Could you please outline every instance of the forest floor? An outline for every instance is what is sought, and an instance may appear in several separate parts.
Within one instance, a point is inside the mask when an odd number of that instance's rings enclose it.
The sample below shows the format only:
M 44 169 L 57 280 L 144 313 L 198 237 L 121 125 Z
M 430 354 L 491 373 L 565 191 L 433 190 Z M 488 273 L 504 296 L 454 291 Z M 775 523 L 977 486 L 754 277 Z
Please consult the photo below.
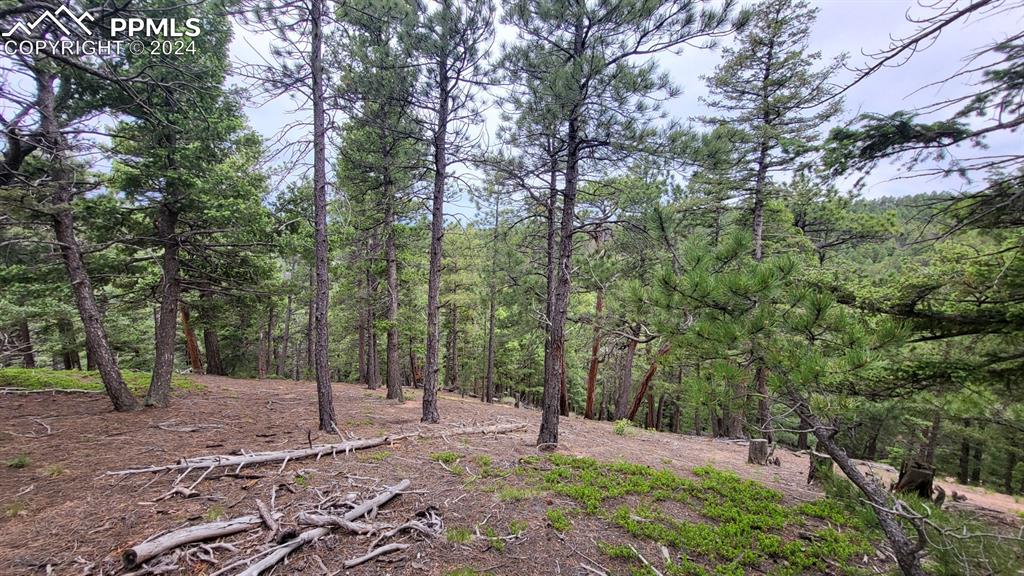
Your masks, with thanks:
M 288 520 L 330 492 L 354 492 L 366 497 L 405 478 L 412 481 L 408 491 L 379 510 L 377 520 L 398 523 L 432 507 L 442 517 L 446 534 L 427 540 L 404 537 L 413 547 L 342 572 L 354 574 L 597 574 L 645 574 L 642 560 L 627 547 L 674 574 L 699 574 L 725 564 L 742 573 L 872 573 L 889 567 L 882 553 L 846 539 L 851 531 L 838 517 L 816 505 L 821 491 L 806 484 L 807 456 L 779 449 L 780 466 L 759 467 L 746 464 L 746 447 L 733 442 L 638 430 L 615 435 L 612 423 L 564 418 L 556 457 L 538 451 L 534 445 L 540 413 L 446 394 L 440 396 L 441 425 L 420 425 L 420 390 L 407 390 L 404 405 L 385 401 L 384 391 L 343 384 L 334 385 L 336 411 L 344 434 L 361 437 L 511 422 L 527 423 L 526 429 L 508 434 L 406 439 L 381 447 L 312 460 L 247 467 L 239 477 L 214 474 L 197 485 L 198 497 L 157 499 L 169 490 L 175 475 L 108 476 L 104 472 L 174 462 L 183 457 L 298 448 L 341 440 L 315 432 L 314 384 L 280 380 L 244 380 L 199 376 L 203 389 L 177 393 L 171 408 L 124 414 L 111 412 L 108 400 L 100 394 L 0 395 L 0 461 L 9 463 L 0 472 L 0 574 L 115 574 L 122 550 L 160 532 L 180 526 L 254 513 L 256 497 L 266 502 L 276 489 L 276 507 Z M 366 553 L 370 539 L 338 532 L 293 554 L 275 574 L 324 574 L 341 570 L 343 561 Z M 695 524 L 723 530 L 733 519 L 727 506 L 762 519 L 764 532 L 756 541 L 761 550 L 776 550 L 754 559 L 723 557 L 737 541 L 718 531 L 687 540 Z M 949 493 L 954 489 L 1019 521 L 1024 506 L 1012 498 L 942 482 Z M 219 567 L 191 558 L 181 564 L 182 574 L 210 574 Z M 261 544 L 260 534 L 228 537 L 240 550 Z M 607 464 L 620 461 L 645 465 L 664 474 Z M 819 554 L 814 567 L 797 567 L 794 561 Z M 650 489 L 662 481 L 672 484 L 670 496 Z M 729 472 L 764 485 L 769 491 L 714 470 Z M 659 542 L 673 542 L 673 565 Z M 702 549 L 693 543 L 711 538 L 718 548 Z M 220 566 L 238 556 L 217 550 Z M 779 516 L 756 510 L 744 512 L 744 506 L 768 507 Z M 746 503 L 725 495 L 725 488 L 739 492 Z M 833 542 L 849 559 L 836 562 Z

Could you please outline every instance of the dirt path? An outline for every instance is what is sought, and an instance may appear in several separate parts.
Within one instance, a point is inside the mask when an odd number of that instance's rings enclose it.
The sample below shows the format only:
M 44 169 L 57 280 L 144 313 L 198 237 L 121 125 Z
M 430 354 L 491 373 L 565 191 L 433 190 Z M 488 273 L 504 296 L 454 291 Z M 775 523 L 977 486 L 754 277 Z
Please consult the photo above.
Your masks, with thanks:
M 504 525 L 514 519 L 530 525 L 525 540 L 496 560 L 478 546 L 458 546 L 436 541 L 401 561 L 372 563 L 345 573 L 357 574 L 443 574 L 460 565 L 505 574 L 534 572 L 538 557 L 551 564 L 551 571 L 578 563 L 580 551 L 596 555 L 593 539 L 580 534 L 571 548 L 545 526 L 543 498 L 509 503 L 492 494 L 466 493 L 461 479 L 430 460 L 430 453 L 451 449 L 465 455 L 471 472 L 473 454 L 488 454 L 498 469 L 512 469 L 521 458 L 538 454 L 534 444 L 540 413 L 445 395 L 439 400 L 443 422 L 434 429 L 508 421 L 527 422 L 528 429 L 516 434 L 407 441 L 384 448 L 313 462 L 293 461 L 279 475 L 275 466 L 252 470 L 256 477 L 205 480 L 199 498 L 155 500 L 169 489 L 171 478 L 148 475 L 119 479 L 103 475 L 105 471 L 173 462 L 184 456 L 293 448 L 334 440 L 315 433 L 315 386 L 308 382 L 197 377 L 206 389 L 177 397 L 170 408 L 127 414 L 113 413 L 103 395 L 0 395 L 0 461 L 26 455 L 29 463 L 22 469 L 3 467 L 0 472 L 0 574 L 46 573 L 47 565 L 57 574 L 81 574 L 86 566 L 113 568 L 122 549 L 159 531 L 202 519 L 250 514 L 254 497 L 268 499 L 271 488 L 306 468 L 310 489 L 368 492 L 410 477 L 413 490 L 380 512 L 384 517 L 405 518 L 432 505 L 443 511 L 446 526 Z M 806 458 L 784 451 L 780 468 L 747 466 L 744 446 L 703 438 L 639 431 L 629 436 L 614 435 L 611 424 L 573 417 L 563 420 L 561 451 L 606 460 L 624 459 L 686 474 L 696 466 L 710 464 L 759 481 L 782 492 L 789 503 L 814 499 L 820 495 L 805 484 Z M 408 391 L 408 401 L 400 406 L 383 400 L 383 390 L 370 391 L 356 385 L 335 385 L 336 409 L 343 432 L 360 438 L 421 429 L 419 391 Z M 317 546 L 316 554 L 297 555 L 282 574 L 320 574 L 320 560 L 333 567 L 366 551 L 367 541 L 354 537 L 338 537 Z M 302 494 L 279 491 L 278 507 L 300 506 Z M 1008 498 L 1005 508 L 1023 508 Z

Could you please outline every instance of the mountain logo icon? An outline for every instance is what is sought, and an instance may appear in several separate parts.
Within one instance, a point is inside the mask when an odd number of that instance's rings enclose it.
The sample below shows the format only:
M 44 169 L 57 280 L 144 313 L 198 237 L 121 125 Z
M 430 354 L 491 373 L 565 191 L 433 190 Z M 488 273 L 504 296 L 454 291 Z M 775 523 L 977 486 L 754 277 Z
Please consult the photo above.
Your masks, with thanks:
M 71 21 L 81 32 L 91 36 L 93 31 L 83 23 L 87 21 L 91 22 L 96 19 L 88 11 L 76 16 L 66 5 L 62 5 L 54 11 L 44 10 L 35 20 L 30 22 L 24 21 L 15 23 L 9 30 L 0 33 L 2 37 L 10 37 L 19 32 L 26 37 L 30 36 L 30 33 L 40 26 L 47 20 L 58 28 L 66 35 L 72 35 L 72 30 L 61 21 Z

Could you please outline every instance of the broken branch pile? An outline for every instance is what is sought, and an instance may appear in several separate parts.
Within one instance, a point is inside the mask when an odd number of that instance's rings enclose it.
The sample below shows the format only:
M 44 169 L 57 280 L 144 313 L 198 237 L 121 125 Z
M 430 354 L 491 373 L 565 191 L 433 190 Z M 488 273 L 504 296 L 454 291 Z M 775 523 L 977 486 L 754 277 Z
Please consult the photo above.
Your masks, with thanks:
M 361 521 L 364 517 L 370 517 L 381 507 L 397 496 L 411 484 L 407 478 L 347 510 L 332 509 L 301 512 L 295 518 L 295 524 L 318 527 L 308 529 L 281 543 L 277 543 L 228 564 L 213 574 L 221 575 L 235 569 L 241 569 L 236 576 L 258 576 L 278 564 L 294 551 L 318 540 L 338 529 L 360 534 L 381 534 L 372 543 L 368 552 L 343 564 L 346 569 L 388 553 L 403 550 L 410 545 L 405 543 L 391 543 L 377 547 L 378 541 L 398 535 L 403 531 L 420 533 L 430 537 L 438 535 L 442 528 L 439 517 L 433 514 L 427 522 L 412 520 L 396 527 Z M 274 533 L 281 515 L 263 510 L 260 515 L 251 515 L 178 529 L 147 540 L 124 551 L 122 558 L 126 569 L 134 568 L 155 558 L 162 568 L 169 563 L 159 559 L 160 555 L 190 544 L 231 535 L 265 526 Z M 233 550 L 233 545 L 224 547 Z

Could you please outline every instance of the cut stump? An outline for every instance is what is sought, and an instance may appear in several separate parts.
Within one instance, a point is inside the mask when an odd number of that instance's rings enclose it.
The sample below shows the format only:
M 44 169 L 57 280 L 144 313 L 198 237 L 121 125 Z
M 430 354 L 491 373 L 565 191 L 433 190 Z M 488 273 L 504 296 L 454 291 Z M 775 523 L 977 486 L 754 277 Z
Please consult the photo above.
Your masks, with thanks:
M 767 465 L 769 454 L 769 441 L 766 439 L 751 439 L 748 445 L 748 463 L 762 466 Z

